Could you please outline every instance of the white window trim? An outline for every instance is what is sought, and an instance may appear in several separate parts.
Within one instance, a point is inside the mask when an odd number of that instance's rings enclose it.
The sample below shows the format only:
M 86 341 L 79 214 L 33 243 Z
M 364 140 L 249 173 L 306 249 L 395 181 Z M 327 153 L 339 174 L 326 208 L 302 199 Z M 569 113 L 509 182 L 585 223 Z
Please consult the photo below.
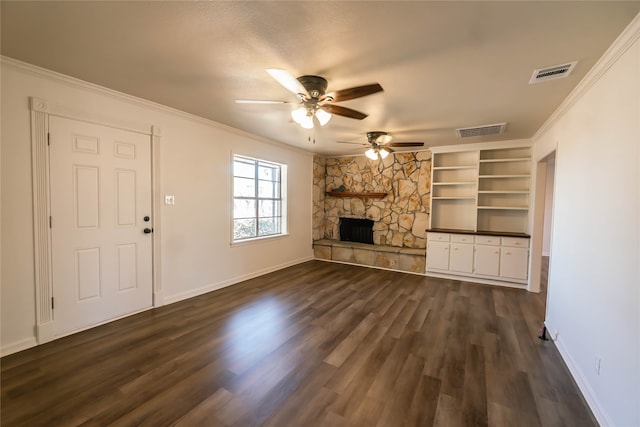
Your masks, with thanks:
M 233 247 L 259 243 L 276 239 L 280 239 L 289 237 L 288 210 L 288 199 L 287 195 L 288 187 L 288 165 L 277 161 L 239 153 L 232 151 L 230 157 L 230 202 L 230 219 L 229 223 L 230 227 L 230 246 Z M 236 156 L 243 157 L 254 160 L 272 163 L 280 166 L 280 187 L 281 233 L 265 236 L 259 236 L 238 240 L 234 240 L 234 201 L 235 197 L 234 180 L 234 162 Z

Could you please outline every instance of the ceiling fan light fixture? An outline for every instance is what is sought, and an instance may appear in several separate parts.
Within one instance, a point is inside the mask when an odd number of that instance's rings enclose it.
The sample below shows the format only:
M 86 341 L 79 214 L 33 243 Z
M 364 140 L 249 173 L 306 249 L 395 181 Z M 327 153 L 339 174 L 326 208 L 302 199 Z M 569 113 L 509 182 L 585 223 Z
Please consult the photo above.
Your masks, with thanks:
M 315 113 L 315 115 L 319 122 L 321 126 L 323 126 L 327 124 L 331 118 L 332 116 L 331 114 L 321 109 L 318 109 Z
M 389 151 L 384 148 L 382 148 L 378 151 L 381 158 L 384 159 L 389 155 Z
M 307 111 L 305 107 L 300 107 L 295 110 L 291 112 L 292 119 L 298 124 L 302 124 L 303 121 L 307 115 Z
M 305 129 L 311 129 L 314 127 L 313 120 L 313 116 L 311 115 L 306 115 L 299 124 Z
M 365 151 L 365 154 L 369 159 L 374 160 L 378 160 L 378 151 L 373 148 L 369 148 L 369 149 Z

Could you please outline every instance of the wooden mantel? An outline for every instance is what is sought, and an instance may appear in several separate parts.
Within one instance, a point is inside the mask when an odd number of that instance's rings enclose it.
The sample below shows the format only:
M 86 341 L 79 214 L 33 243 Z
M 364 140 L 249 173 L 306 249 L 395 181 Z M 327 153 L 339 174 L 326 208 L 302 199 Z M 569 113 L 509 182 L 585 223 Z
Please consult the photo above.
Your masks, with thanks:
M 380 199 L 385 197 L 388 193 L 365 192 L 345 192 L 327 191 L 326 194 L 333 197 L 344 197 L 365 198 Z

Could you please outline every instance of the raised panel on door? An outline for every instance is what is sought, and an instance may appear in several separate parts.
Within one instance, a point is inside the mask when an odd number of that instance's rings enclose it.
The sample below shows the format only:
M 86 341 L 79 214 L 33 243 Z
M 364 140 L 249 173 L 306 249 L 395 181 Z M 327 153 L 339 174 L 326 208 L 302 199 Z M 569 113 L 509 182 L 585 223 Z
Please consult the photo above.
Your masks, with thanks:
M 151 216 L 151 175 L 150 136 L 69 119 L 50 116 L 50 155 L 52 267 L 53 295 L 55 299 L 54 322 L 54 334 L 59 336 L 145 309 L 152 305 L 152 236 L 142 233 L 145 227 L 144 216 Z
M 427 246 L 427 251 L 426 260 L 427 270 L 435 269 L 436 270 L 449 270 L 449 242 L 440 242 L 436 241 L 434 242 L 429 242 Z
M 500 246 L 484 245 L 480 245 L 476 244 L 475 248 L 474 263 L 474 273 L 478 275 L 493 276 L 498 276 L 500 271 Z
M 528 275 L 528 248 L 506 247 L 502 247 L 501 250 L 500 273 L 500 277 L 509 279 L 526 280 Z
M 450 258 L 449 267 L 450 271 L 466 273 L 472 273 L 473 269 L 473 250 L 474 246 L 472 244 L 456 243 L 451 243 L 450 250 Z

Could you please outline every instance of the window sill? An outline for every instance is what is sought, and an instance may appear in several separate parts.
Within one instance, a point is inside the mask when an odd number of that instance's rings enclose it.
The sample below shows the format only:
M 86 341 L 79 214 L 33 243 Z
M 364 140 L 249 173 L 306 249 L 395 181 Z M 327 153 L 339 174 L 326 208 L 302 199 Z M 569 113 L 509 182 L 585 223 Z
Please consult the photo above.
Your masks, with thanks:
M 242 246 L 259 243 L 274 240 L 286 238 L 290 235 L 287 233 L 282 234 L 272 235 L 246 239 L 231 242 L 230 245 L 231 247 Z

